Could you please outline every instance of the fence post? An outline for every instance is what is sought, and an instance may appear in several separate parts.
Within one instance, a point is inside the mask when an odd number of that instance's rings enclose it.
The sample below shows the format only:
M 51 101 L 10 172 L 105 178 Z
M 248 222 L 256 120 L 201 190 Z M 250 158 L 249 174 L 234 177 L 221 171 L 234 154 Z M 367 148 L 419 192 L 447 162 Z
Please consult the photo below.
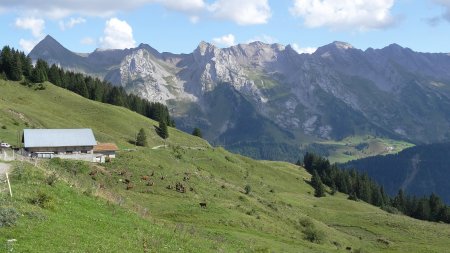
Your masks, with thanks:
M 9 173 L 5 172 L 8 185 L 10 196 L 12 199 L 12 192 L 10 183 L 9 179 L 8 174 Z

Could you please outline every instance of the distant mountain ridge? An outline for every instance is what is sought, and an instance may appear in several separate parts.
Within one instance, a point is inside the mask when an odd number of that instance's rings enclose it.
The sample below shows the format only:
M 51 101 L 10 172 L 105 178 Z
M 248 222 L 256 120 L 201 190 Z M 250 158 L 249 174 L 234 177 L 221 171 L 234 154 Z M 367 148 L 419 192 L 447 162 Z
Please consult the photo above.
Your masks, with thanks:
M 179 128 L 190 131 L 197 126 L 202 129 L 206 138 L 213 143 L 223 145 L 229 149 L 258 158 L 294 160 L 298 157 L 291 157 L 299 151 L 299 143 L 314 140 L 337 140 L 354 135 L 371 135 L 405 140 L 415 143 L 427 143 L 450 140 L 450 55 L 441 53 L 418 53 L 395 44 L 379 49 L 359 50 L 345 42 L 334 42 L 319 48 L 312 54 L 299 54 L 290 46 L 257 42 L 242 44 L 222 49 L 203 41 L 191 54 L 161 53 L 144 43 L 133 49 L 96 51 L 83 57 L 66 49 L 48 35 L 28 55 L 33 59 L 40 58 L 68 69 L 100 77 L 152 101 L 165 102 L 171 109 Z M 239 115 L 245 106 L 245 115 Z M 245 118 L 247 124 L 240 123 Z

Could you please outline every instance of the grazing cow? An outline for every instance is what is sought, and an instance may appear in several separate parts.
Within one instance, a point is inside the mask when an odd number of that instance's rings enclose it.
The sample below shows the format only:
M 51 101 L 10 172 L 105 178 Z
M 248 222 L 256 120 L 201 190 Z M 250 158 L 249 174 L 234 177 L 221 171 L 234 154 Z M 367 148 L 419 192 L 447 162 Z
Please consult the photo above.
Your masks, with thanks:
M 176 191 L 181 193 L 185 193 L 186 191 L 185 187 L 184 186 L 184 185 L 179 182 L 177 182 L 176 185 Z
M 201 208 L 206 208 L 207 207 L 207 203 L 205 202 L 200 202 L 199 204 Z
M 144 176 L 141 177 L 141 179 L 145 181 L 149 180 L 149 176 L 144 175 Z

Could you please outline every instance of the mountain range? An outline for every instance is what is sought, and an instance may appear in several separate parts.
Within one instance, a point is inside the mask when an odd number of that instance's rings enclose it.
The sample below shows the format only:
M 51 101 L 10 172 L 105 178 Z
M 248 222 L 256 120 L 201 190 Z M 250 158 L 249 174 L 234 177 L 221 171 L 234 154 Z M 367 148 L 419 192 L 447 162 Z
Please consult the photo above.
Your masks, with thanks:
M 450 136 L 450 54 L 440 53 L 421 53 L 393 44 L 381 49 L 359 50 L 345 42 L 336 42 L 320 47 L 312 54 L 299 54 L 290 45 L 270 44 L 255 42 L 223 48 L 202 41 L 192 53 L 184 54 L 160 53 L 149 45 L 141 44 L 135 48 L 120 50 L 97 50 L 88 54 L 78 54 L 67 49 L 50 36 L 46 36 L 28 55 L 34 60 L 40 58 L 65 69 L 92 75 L 106 80 L 146 99 L 167 104 L 179 128 L 188 132 L 198 126 L 203 132 L 204 137 L 212 143 L 257 158 L 287 160 L 297 159 L 305 144 L 319 141 L 340 140 L 350 136 L 367 135 L 407 141 L 415 144 L 430 143 L 448 140 Z

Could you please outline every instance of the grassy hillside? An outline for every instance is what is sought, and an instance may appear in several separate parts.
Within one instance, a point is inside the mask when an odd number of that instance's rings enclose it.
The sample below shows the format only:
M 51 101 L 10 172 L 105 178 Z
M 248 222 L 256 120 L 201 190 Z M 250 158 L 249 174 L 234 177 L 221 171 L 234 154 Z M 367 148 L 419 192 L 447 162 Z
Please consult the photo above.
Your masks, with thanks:
M 14 207 L 20 214 L 14 227 L 0 227 L 0 248 L 4 248 L 7 239 L 17 239 L 13 249 L 18 252 L 350 252 L 347 247 L 353 252 L 446 252 L 450 243 L 450 225 L 419 221 L 404 216 L 390 214 L 362 202 L 349 201 L 343 193 L 316 199 L 308 182 L 310 176 L 304 169 L 291 164 L 280 162 L 257 161 L 230 153 L 223 149 L 210 147 L 205 141 L 172 129 L 166 144 L 155 133 L 155 122 L 122 108 L 90 101 L 47 83 L 47 90 L 36 91 L 16 83 L 0 81 L 0 139 L 16 144 L 18 130 L 28 127 L 91 127 L 99 141 L 115 141 L 122 149 L 113 162 L 102 165 L 57 160 L 41 161 L 37 167 L 16 161 L 12 179 L 14 197 L 11 201 L 4 194 L 0 203 L 1 208 Z M 136 147 L 129 142 L 141 127 L 146 128 L 149 147 Z M 207 202 L 207 208 L 200 208 L 199 202 Z

